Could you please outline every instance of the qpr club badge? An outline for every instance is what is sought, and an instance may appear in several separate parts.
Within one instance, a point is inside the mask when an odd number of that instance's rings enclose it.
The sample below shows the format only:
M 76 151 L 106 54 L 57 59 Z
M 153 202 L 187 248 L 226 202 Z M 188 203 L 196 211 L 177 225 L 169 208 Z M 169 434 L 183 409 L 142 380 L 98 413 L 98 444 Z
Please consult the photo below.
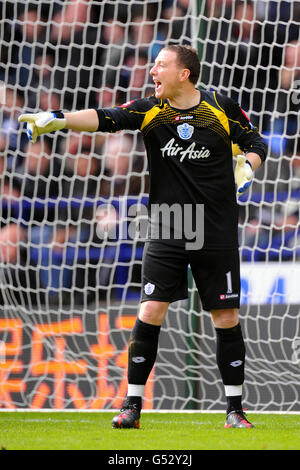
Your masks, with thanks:
M 194 127 L 191 125 L 187 123 L 180 124 L 182 125 L 177 126 L 177 131 L 181 139 L 185 140 L 190 139 L 193 134 L 194 130 Z
M 144 287 L 144 291 L 146 295 L 150 295 L 154 292 L 155 286 L 154 284 L 148 282 Z

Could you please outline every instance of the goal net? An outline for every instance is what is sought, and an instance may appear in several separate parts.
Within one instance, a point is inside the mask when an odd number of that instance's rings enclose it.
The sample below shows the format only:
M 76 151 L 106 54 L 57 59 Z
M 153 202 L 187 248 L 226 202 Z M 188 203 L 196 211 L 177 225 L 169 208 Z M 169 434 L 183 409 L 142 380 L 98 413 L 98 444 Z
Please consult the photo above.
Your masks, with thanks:
M 198 49 L 202 65 L 199 87 L 223 92 L 238 101 L 254 126 L 258 127 L 268 145 L 268 160 L 256 173 L 253 185 L 240 201 L 241 308 L 240 315 L 247 348 L 245 406 L 251 410 L 299 411 L 300 357 L 299 306 L 300 302 L 299 233 L 299 157 L 298 134 L 300 59 L 299 36 L 299 2 L 205 0 L 110 1 L 64 0 L 44 1 L 1 1 L 0 92 L 1 105 L 0 166 L 1 200 L 0 211 L 0 408 L 119 409 L 126 391 L 127 345 L 139 306 L 143 244 L 147 225 L 148 167 L 141 135 L 131 131 L 110 135 L 61 131 L 41 138 L 34 144 L 28 144 L 25 130 L 17 121 L 19 113 L 59 109 L 66 111 L 118 105 L 153 92 L 149 71 L 159 50 L 166 44 L 190 44 Z M 189 272 L 189 299 L 171 305 L 161 333 L 157 361 L 146 386 L 144 409 L 176 409 L 223 410 L 225 406 L 224 392 L 215 359 L 215 335 L 209 312 L 204 311 Z

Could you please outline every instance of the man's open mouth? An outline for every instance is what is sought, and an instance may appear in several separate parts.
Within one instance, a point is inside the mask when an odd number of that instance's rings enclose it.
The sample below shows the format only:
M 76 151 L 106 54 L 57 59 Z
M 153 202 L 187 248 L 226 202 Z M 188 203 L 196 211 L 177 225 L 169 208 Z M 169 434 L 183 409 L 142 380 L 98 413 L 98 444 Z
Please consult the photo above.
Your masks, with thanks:
M 155 81 L 155 90 L 156 92 L 160 90 L 161 86 L 161 82 L 157 81 Z

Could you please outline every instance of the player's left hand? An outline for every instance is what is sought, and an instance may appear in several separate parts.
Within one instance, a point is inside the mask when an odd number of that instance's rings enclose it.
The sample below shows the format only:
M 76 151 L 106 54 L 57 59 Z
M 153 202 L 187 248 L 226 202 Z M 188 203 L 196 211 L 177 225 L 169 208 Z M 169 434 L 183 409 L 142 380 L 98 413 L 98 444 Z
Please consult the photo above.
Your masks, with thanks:
M 244 193 L 248 188 L 251 184 L 253 179 L 253 171 L 251 165 L 247 162 L 246 157 L 245 155 L 238 155 L 237 158 L 237 162 L 234 175 L 235 177 L 235 181 L 237 185 L 237 197 L 238 197 Z

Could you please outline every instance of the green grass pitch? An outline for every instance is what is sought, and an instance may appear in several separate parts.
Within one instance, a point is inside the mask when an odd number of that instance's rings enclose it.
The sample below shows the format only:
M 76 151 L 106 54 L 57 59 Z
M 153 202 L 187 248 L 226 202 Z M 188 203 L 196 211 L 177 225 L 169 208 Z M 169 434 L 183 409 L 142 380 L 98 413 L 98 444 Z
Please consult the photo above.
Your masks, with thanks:
M 111 420 L 115 413 L 103 412 L 0 412 L 0 449 L 6 450 L 132 450 L 300 450 L 300 415 L 294 414 L 247 414 L 248 419 L 256 425 L 255 429 L 224 429 L 224 413 L 163 413 L 147 412 L 142 415 L 140 429 L 112 429 Z

